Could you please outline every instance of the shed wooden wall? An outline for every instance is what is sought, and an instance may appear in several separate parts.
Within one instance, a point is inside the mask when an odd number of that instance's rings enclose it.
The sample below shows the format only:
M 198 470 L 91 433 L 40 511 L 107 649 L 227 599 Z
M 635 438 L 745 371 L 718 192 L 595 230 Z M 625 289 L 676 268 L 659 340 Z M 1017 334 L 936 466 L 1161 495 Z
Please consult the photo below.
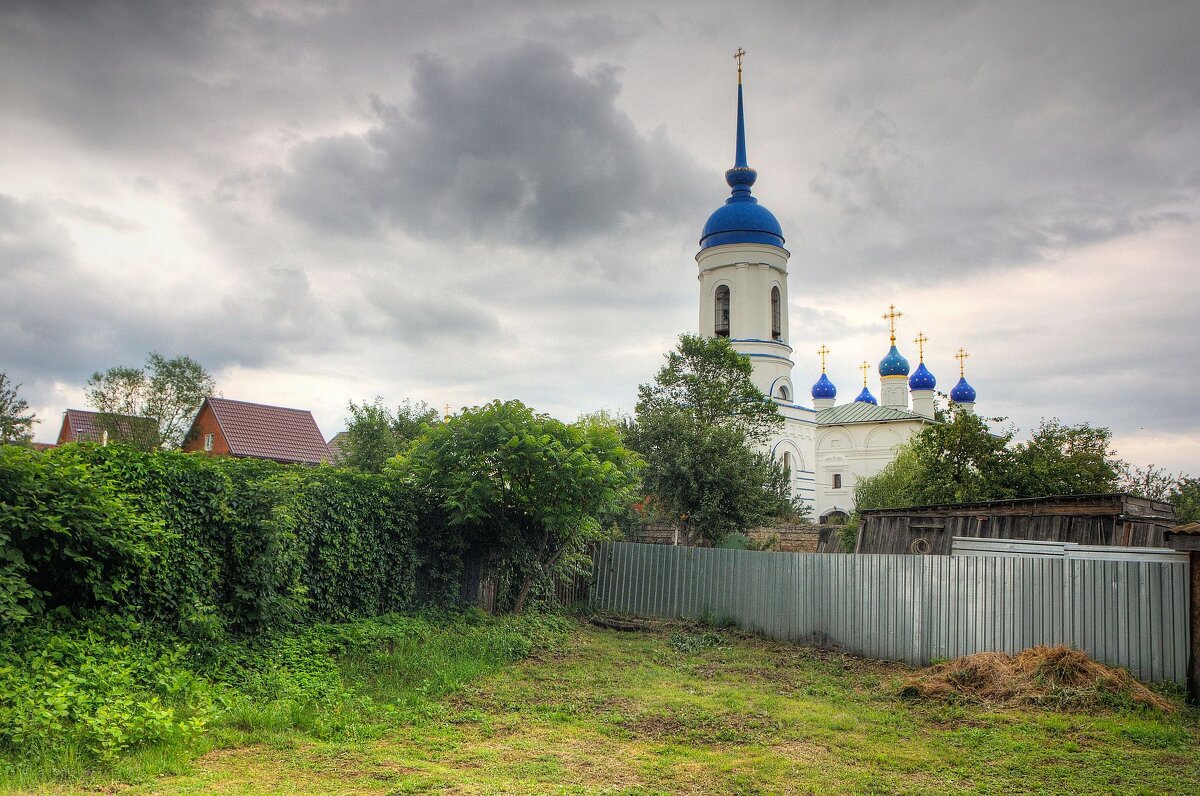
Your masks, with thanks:
M 1173 511 L 1169 505 L 1141 499 L 1125 497 L 1085 502 L 1021 502 L 926 509 L 906 509 L 864 512 L 856 553 L 905 554 L 920 553 L 950 555 L 953 536 L 984 538 L 1074 542 L 1079 544 L 1145 547 L 1162 547 L 1164 542 L 1164 532 L 1174 525 Z

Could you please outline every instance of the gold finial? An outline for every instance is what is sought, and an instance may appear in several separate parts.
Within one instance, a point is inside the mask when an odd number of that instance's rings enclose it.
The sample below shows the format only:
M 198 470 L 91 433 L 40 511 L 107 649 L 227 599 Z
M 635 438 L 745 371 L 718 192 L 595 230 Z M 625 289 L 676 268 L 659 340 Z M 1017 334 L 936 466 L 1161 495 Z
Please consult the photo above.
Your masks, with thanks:
M 830 351 L 823 342 L 821 346 L 817 351 L 817 352 L 821 359 L 822 371 L 823 375 L 826 371 L 826 358 Z
M 745 51 L 740 47 L 735 51 L 734 57 L 737 63 L 738 71 L 738 84 L 742 84 L 742 61 L 745 55 Z
M 872 368 L 869 362 L 864 360 L 862 364 L 858 367 L 863 373 L 863 385 L 865 389 L 868 385 L 867 386 L 868 375 L 867 377 L 868 371 Z
M 970 356 L 961 346 L 960 348 L 955 356 L 955 358 L 959 360 L 960 368 L 960 378 L 964 378 L 964 368 L 965 360 Z
M 449 422 L 450 418 L 450 404 L 447 402 L 444 407 L 444 413 L 443 422 Z
M 913 342 L 918 345 L 919 353 L 919 361 L 923 364 L 923 348 L 928 339 L 921 330 L 919 331 L 917 336 Z
M 896 325 L 895 323 L 896 319 L 903 316 L 902 312 L 897 311 L 894 304 L 889 304 L 889 312 L 883 315 L 883 319 L 889 321 L 890 337 L 892 345 L 895 345 L 896 336 L 895 335 Z

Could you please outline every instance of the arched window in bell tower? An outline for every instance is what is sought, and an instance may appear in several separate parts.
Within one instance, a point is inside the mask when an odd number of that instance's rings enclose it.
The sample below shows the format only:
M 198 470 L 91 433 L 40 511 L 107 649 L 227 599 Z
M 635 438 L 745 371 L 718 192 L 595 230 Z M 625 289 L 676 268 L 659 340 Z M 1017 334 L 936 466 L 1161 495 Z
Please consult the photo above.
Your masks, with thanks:
M 771 311 L 772 339 L 778 341 L 782 339 L 781 328 L 782 324 L 781 319 L 781 295 L 778 286 L 773 286 L 770 295 Z
M 716 288 L 715 296 L 714 315 L 715 319 L 714 328 L 714 336 L 729 337 L 730 333 L 730 288 L 726 285 L 721 285 Z

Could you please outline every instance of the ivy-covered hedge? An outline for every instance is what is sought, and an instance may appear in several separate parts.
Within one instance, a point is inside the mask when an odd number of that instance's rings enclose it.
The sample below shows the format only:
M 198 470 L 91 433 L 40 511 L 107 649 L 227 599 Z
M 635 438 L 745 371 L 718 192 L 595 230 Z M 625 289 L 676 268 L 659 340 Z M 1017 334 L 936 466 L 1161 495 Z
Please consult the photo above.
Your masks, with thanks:
M 19 621 L 61 606 L 77 614 L 104 607 L 175 627 L 186 635 L 209 637 L 227 632 L 254 633 L 311 621 L 337 621 L 407 609 L 420 602 L 443 602 L 453 597 L 462 560 L 453 544 L 432 529 L 417 495 L 393 476 L 364 474 L 327 467 L 311 468 L 170 452 L 145 453 L 118 446 L 71 445 L 41 453 L 18 447 L 0 447 L 0 621 Z

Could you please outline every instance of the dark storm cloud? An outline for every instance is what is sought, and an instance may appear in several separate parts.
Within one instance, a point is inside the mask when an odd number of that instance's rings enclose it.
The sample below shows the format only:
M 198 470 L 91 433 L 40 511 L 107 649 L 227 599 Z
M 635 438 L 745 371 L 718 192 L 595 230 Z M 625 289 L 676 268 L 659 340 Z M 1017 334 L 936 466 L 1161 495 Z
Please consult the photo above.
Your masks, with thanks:
M 643 136 L 616 104 L 619 86 L 615 69 L 603 65 L 578 74 L 566 53 L 548 44 L 528 43 L 462 69 L 429 55 L 420 59 L 413 82 L 413 98 L 403 110 L 376 100 L 377 123 L 367 134 L 326 137 L 295 147 L 291 171 L 279 194 L 279 206 L 317 229 L 358 236 L 394 226 L 416 236 L 456 239 L 496 239 L 518 243 L 553 245 L 610 232 L 649 217 L 670 224 L 689 217 L 700 172 L 659 133 Z

